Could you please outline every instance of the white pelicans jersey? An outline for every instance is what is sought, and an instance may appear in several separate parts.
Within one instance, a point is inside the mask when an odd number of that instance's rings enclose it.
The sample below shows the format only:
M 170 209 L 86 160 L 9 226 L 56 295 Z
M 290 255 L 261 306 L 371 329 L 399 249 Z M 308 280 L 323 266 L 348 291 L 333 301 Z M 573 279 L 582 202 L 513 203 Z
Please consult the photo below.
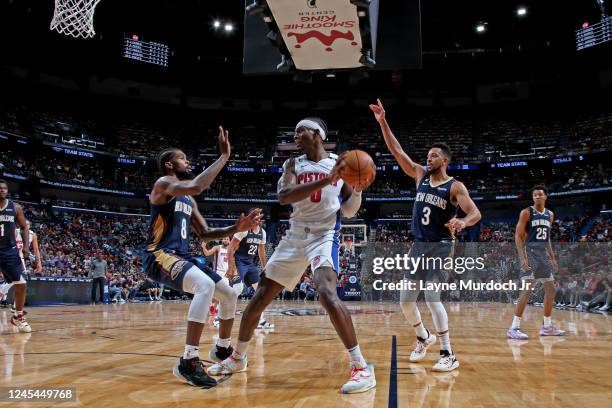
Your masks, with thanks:
M 340 228 L 340 222 L 341 218 L 340 211 L 342 198 L 341 192 L 344 181 L 340 179 L 336 182 L 314 193 L 306 199 L 292 204 L 293 210 L 290 219 L 291 229 L 296 231 L 305 228 L 313 231 L 330 230 L 336 230 Z M 318 162 L 314 162 L 307 159 L 306 155 L 302 155 L 295 159 L 295 166 L 294 170 L 296 177 L 296 184 L 303 184 L 315 182 L 328 177 L 338 158 L 337 154 L 329 153 L 329 156 Z

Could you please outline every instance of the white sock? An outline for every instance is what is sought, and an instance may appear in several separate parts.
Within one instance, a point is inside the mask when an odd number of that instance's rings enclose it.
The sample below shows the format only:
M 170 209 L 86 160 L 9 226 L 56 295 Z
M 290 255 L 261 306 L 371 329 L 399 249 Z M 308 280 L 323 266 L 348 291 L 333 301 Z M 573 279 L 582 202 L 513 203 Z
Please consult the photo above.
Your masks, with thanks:
M 199 347 L 186 344 L 183 356 L 183 359 L 191 359 L 195 357 L 199 357 Z
M 415 330 L 417 336 L 421 338 L 426 340 L 429 336 L 429 334 L 425 328 L 422 322 L 419 322 L 417 325 L 413 326 Z
M 517 316 L 514 316 L 513 319 L 511 327 L 511 329 L 519 329 L 520 327 L 521 317 Z
M 249 342 L 245 342 L 238 340 L 236 346 L 234 350 L 233 355 L 235 359 L 242 359 L 245 357 Z
M 445 350 L 449 352 L 451 352 L 451 346 L 450 342 L 449 331 L 448 330 L 443 334 L 439 334 L 440 344 L 440 348 L 441 350 Z
M 360 350 L 360 346 L 358 345 L 348 350 L 347 350 L 349 354 L 349 357 L 351 364 L 359 368 L 366 368 L 367 364 Z
M 545 316 L 543 317 L 544 323 L 544 327 L 551 327 L 552 325 L 552 320 L 551 316 Z
M 217 346 L 225 348 L 229 347 L 231 343 L 231 338 L 224 339 L 218 338 L 216 344 Z

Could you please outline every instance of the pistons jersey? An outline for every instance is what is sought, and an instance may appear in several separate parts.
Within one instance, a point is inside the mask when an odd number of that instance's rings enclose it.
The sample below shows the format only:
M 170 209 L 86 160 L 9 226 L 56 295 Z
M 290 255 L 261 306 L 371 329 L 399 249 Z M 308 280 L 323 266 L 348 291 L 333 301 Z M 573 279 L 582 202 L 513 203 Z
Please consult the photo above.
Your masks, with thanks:
M 315 192 L 307 198 L 303 200 L 292 204 L 293 209 L 290 219 L 291 230 L 296 230 L 307 228 L 311 230 L 332 230 L 340 228 L 340 221 L 341 217 L 340 212 L 342 196 L 341 191 L 344 183 L 341 179 L 336 182 L 329 185 L 320 190 Z M 329 156 L 318 162 L 308 160 L 307 155 L 302 155 L 295 159 L 295 165 L 294 172 L 297 178 L 295 183 L 300 184 L 312 183 L 328 177 L 336 163 L 338 156 L 333 153 L 329 153 Z
M 455 179 L 451 178 L 444 182 L 435 186 L 431 184 L 429 176 L 425 176 L 418 184 L 416 196 L 413 209 L 412 232 L 417 241 L 429 241 L 434 242 L 454 239 L 450 231 L 445 225 L 456 213 L 456 207 L 452 204 L 450 191 Z
M 225 277 L 229 268 L 228 252 L 228 248 L 220 244 L 218 252 L 215 254 L 214 261 L 214 266 L 213 268 L 218 275 Z

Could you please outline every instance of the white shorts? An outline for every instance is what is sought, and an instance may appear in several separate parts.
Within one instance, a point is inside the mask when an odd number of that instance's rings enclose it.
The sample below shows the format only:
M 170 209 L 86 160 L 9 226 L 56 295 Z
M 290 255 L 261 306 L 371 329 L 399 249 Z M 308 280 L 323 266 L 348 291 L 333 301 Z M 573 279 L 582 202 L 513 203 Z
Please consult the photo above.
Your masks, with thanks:
M 265 270 L 265 276 L 291 290 L 296 286 L 310 263 L 313 275 L 317 268 L 328 265 L 337 272 L 339 268 L 338 264 L 339 242 L 340 232 L 333 230 L 328 230 L 317 233 L 300 233 L 288 231 L 282 239 L 266 265 Z

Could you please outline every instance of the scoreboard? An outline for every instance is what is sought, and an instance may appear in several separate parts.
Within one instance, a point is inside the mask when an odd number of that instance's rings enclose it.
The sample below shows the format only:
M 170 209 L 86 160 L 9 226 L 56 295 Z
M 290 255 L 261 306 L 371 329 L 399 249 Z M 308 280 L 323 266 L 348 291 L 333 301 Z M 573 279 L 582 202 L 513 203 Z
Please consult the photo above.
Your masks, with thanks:
M 167 67 L 168 65 L 169 49 L 168 45 L 162 43 L 143 41 L 136 35 L 125 35 L 123 43 L 123 57 L 142 62 Z

